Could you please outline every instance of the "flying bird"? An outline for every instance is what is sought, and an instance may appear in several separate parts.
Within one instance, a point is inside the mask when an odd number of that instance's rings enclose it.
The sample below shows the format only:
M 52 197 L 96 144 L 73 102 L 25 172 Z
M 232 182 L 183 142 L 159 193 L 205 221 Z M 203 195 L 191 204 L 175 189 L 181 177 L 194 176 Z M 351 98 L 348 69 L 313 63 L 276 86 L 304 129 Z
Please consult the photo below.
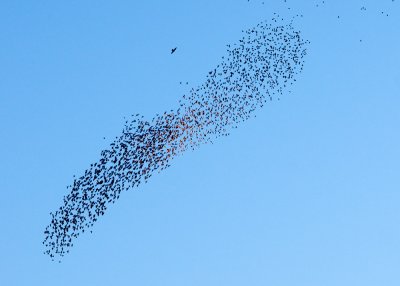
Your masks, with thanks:
M 173 54 L 177 49 L 177 47 L 176 47 L 171 50 L 171 54 Z

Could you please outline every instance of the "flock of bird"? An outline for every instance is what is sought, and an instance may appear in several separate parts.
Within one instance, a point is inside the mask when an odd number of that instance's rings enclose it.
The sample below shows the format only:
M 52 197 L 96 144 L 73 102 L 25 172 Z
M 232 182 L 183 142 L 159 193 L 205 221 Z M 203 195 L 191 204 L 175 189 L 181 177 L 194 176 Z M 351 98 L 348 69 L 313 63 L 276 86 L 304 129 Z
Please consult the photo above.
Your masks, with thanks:
M 155 116 L 150 122 L 137 114 L 126 121 L 121 135 L 112 142 L 107 150 L 103 150 L 98 162 L 91 164 L 82 176 L 74 179 L 72 185 L 68 186 L 69 194 L 64 197 L 62 205 L 51 215 L 51 220 L 44 232 L 45 237 L 43 242 L 45 249 L 44 253 L 54 259 L 63 257 L 73 246 L 75 239 L 85 232 L 89 231 L 97 220 L 105 213 L 109 205 L 115 202 L 123 191 L 136 187 L 145 182 L 156 172 L 169 167 L 172 159 L 186 150 L 195 148 L 202 144 L 211 143 L 218 137 L 229 135 L 229 131 L 248 119 L 268 101 L 282 94 L 285 89 L 296 81 L 296 76 L 302 71 L 308 42 L 301 37 L 301 33 L 293 28 L 293 21 L 286 23 L 277 17 L 268 22 L 263 22 L 244 32 L 244 36 L 235 44 L 227 45 L 227 52 L 218 65 L 206 75 L 204 83 L 191 89 L 179 102 L 178 108 Z M 326 4 L 327 0 L 317 1 L 315 6 L 320 7 Z M 178 47 L 173 47 L 171 54 L 176 53 Z M 366 6 L 361 6 L 361 12 L 367 11 Z M 387 12 L 381 11 L 381 15 L 390 16 Z
M 52 214 L 50 224 L 45 228 L 44 252 L 53 259 L 60 258 L 69 252 L 76 238 L 85 232 L 89 231 L 94 224 L 106 211 L 108 206 L 116 201 L 123 191 L 136 187 L 145 182 L 156 172 L 167 168 L 173 158 L 188 149 L 193 149 L 202 144 L 211 143 L 219 136 L 227 136 L 230 130 L 251 117 L 254 111 L 276 96 L 280 96 L 284 90 L 296 81 L 296 75 L 302 71 L 308 42 L 302 38 L 301 33 L 293 28 L 293 21 L 286 23 L 276 17 L 269 22 L 263 22 L 243 32 L 243 36 L 237 43 L 227 46 L 227 53 L 222 58 L 220 64 L 208 73 L 203 84 L 192 88 L 179 102 L 179 108 L 155 116 L 150 122 L 137 114 L 126 121 L 121 135 L 112 142 L 108 149 L 102 151 L 98 162 L 91 164 L 82 176 L 74 179 L 72 185 L 68 186 L 69 194 L 64 197 L 62 206 Z M 176 52 L 176 47 L 171 52 Z

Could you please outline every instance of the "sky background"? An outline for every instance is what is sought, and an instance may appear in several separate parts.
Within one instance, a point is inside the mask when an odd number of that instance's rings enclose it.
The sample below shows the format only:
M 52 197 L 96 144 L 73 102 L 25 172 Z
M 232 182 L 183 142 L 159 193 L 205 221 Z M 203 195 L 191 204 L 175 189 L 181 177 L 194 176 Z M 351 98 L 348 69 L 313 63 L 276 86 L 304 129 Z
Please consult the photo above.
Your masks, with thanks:
M 400 3 L 396 1 L 304 1 L 284 0 L 120 1 L 17 1 L 1 0 L 0 5 L 0 145 L 2 163 L 0 167 L 0 285 L 208 285 L 341 286 L 400 285 L 400 131 L 400 88 L 399 57 Z M 181 97 L 187 90 L 204 82 L 208 71 L 219 63 L 228 43 L 234 43 L 241 38 L 241 31 L 273 17 L 275 11 L 288 20 L 298 13 L 305 15 L 293 24 L 310 43 L 304 72 L 298 76 L 296 84 L 277 101 L 270 102 L 251 119 L 225 137 L 174 159 L 171 167 L 152 177 L 147 184 L 123 193 L 121 197 L 94 226 L 93 233 L 81 236 L 61 263 L 54 262 L 42 252 L 43 231 L 50 221 L 50 212 L 58 208 L 74 175 L 80 175 L 122 130 L 125 116 L 139 113 L 150 119 L 157 113 L 176 108 Z M 172 47 L 179 47 L 174 54 L 169 54 Z

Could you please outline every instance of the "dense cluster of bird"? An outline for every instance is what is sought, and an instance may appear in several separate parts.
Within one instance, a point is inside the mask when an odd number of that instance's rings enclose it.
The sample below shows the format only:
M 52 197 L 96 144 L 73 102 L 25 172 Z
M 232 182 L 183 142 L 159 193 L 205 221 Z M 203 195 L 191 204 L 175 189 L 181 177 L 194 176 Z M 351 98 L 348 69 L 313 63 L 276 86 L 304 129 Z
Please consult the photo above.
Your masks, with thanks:
M 301 37 L 301 33 L 293 28 L 292 23 L 285 23 L 275 17 L 269 23 L 263 22 L 250 29 L 243 31 L 244 35 L 237 43 L 227 46 L 227 54 L 221 59 L 221 63 L 207 73 L 204 83 L 191 89 L 180 101 L 178 109 L 156 115 L 150 122 L 137 114 L 125 122 L 122 134 L 111 143 L 110 148 L 101 152 L 101 158 L 87 169 L 83 175 L 75 179 L 69 188 L 69 194 L 64 197 L 62 206 L 51 215 L 51 223 L 45 228 L 44 251 L 52 258 L 63 257 L 73 245 L 74 239 L 90 229 L 100 216 L 104 215 L 107 207 L 118 199 L 123 191 L 136 187 L 150 178 L 155 171 L 159 171 L 168 167 L 172 158 L 190 148 L 194 148 L 202 144 L 212 142 L 216 137 L 228 135 L 230 129 L 235 128 L 242 122 L 253 116 L 254 111 L 276 96 L 280 96 L 285 88 L 296 82 L 296 75 L 302 71 L 308 42 Z

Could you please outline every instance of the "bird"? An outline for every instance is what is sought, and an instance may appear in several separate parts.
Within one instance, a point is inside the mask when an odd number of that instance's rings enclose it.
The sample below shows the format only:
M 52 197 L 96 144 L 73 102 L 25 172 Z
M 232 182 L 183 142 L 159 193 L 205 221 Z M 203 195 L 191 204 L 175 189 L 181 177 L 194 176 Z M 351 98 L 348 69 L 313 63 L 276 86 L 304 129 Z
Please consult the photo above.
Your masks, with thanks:
M 176 47 L 172 49 L 171 50 L 171 54 L 173 54 L 177 49 L 177 47 Z

